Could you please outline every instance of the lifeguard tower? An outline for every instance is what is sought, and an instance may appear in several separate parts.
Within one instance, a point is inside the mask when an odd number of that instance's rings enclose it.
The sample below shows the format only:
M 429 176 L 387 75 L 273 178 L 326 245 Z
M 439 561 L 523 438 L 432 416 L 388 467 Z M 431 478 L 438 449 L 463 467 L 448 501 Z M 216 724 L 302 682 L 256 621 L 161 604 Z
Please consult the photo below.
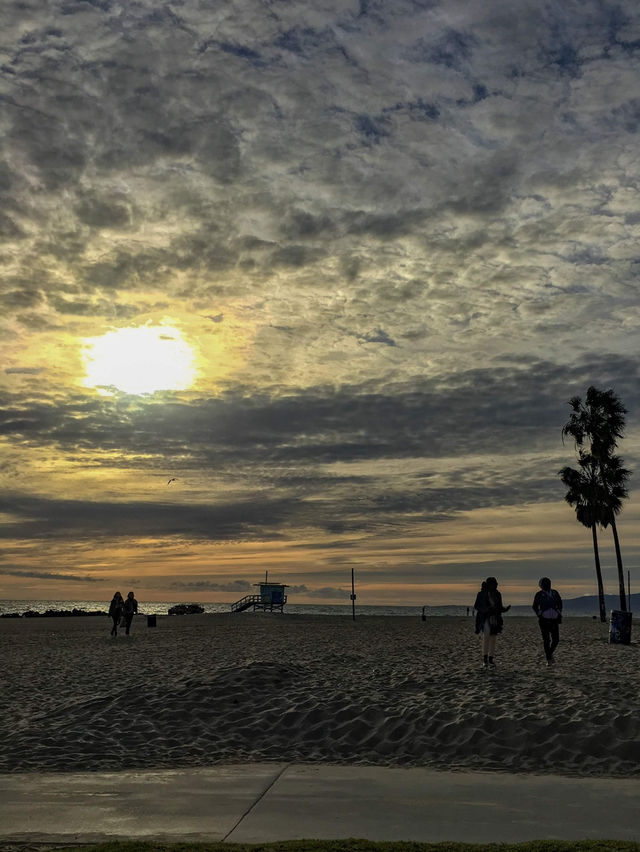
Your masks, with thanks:
M 241 612 L 251 608 L 255 611 L 258 610 L 274 612 L 275 611 L 283 612 L 283 608 L 287 601 L 287 597 L 285 590 L 288 586 L 285 584 L 274 583 L 268 582 L 268 574 L 264 582 L 253 584 L 259 588 L 259 594 L 248 595 L 231 605 L 231 612 Z

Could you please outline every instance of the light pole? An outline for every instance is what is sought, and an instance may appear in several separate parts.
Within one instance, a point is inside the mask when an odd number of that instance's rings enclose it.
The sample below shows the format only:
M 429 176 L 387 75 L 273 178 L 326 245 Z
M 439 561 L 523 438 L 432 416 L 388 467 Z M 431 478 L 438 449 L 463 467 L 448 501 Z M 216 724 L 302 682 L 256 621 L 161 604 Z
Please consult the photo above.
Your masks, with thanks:
M 352 602 L 352 618 L 355 622 L 356 617 L 355 610 L 355 603 L 356 599 L 354 577 L 354 570 L 352 567 L 351 572 L 351 581 L 352 589 L 350 598 Z

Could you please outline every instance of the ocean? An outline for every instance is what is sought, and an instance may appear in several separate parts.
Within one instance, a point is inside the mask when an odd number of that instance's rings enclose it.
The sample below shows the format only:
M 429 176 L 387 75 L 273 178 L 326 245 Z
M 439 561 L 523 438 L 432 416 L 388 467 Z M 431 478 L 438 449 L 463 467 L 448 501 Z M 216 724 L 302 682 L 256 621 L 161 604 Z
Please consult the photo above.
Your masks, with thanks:
M 109 607 L 109 601 L 95 601 L 74 599 L 56 600 L 30 600 L 9 599 L 0 601 L 0 615 L 36 611 L 42 614 L 47 610 L 70 611 L 74 609 L 106 612 Z M 322 616 L 352 616 L 352 604 L 340 605 L 319 605 L 286 603 L 284 611 L 289 614 L 300 614 Z M 360 605 L 356 604 L 356 615 L 361 616 L 394 616 L 419 618 L 422 614 L 422 606 L 382 606 Z M 143 614 L 167 614 L 169 607 L 181 601 L 169 602 L 139 601 L 139 611 Z M 462 616 L 467 615 L 467 606 L 426 607 L 426 611 L 431 616 L 437 615 Z M 231 603 L 200 603 L 206 613 L 228 613 L 231 609 Z
M 42 614 L 48 610 L 69 611 L 74 609 L 107 612 L 110 601 L 96 601 L 77 599 L 35 600 L 7 599 L 0 601 L 0 615 L 22 614 L 28 611 L 36 611 Z M 361 605 L 356 602 L 356 616 L 384 616 L 422 618 L 423 606 L 405 606 Z M 337 604 L 327 605 L 286 603 L 285 613 L 321 616 L 352 616 L 351 604 Z M 598 613 L 597 601 L 594 596 L 565 600 L 565 615 L 592 617 Z M 448 616 L 471 616 L 472 610 L 465 605 L 446 605 L 442 606 L 424 606 L 424 612 L 427 617 Z M 166 615 L 169 607 L 179 602 L 139 601 L 139 611 L 143 614 Z M 200 603 L 206 613 L 229 613 L 231 608 L 231 603 Z M 510 611 L 510 615 L 535 617 L 530 605 L 513 605 Z M 606 595 L 607 612 L 618 607 L 614 596 Z M 640 595 L 632 595 L 631 600 L 631 609 L 640 607 Z

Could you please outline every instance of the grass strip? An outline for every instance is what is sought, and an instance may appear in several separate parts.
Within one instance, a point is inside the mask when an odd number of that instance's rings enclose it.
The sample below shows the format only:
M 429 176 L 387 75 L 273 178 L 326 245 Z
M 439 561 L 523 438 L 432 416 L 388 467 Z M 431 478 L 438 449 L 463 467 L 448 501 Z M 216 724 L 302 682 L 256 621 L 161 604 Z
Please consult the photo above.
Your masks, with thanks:
M 482 844 L 454 842 L 427 843 L 410 841 L 378 842 L 354 838 L 340 840 L 316 840 L 310 839 L 253 844 L 241 844 L 222 842 L 195 842 L 181 843 L 145 841 L 117 841 L 93 844 L 82 844 L 65 846 L 41 844 L 37 845 L 39 852 L 53 848 L 58 852 L 640 852 L 640 844 L 632 841 L 608 840 L 586 840 L 576 841 L 540 840 L 509 844 L 500 843 Z M 21 844 L 0 844 L 0 849 L 20 850 Z M 30 850 L 35 847 L 29 843 Z

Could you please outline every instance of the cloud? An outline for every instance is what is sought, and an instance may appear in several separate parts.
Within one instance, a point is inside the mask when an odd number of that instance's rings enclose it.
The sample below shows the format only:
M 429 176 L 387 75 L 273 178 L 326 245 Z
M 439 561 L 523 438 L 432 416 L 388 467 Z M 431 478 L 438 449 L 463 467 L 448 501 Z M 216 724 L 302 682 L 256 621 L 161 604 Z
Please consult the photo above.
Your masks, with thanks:
M 635 359 L 612 358 L 568 371 L 549 363 L 526 366 L 495 364 L 492 370 L 467 370 L 441 381 L 391 385 L 384 392 L 367 387 L 301 391 L 286 397 L 230 393 L 216 398 L 186 400 L 174 395 L 141 401 L 128 398 L 34 401 L 31 405 L 4 400 L 0 432 L 33 448 L 67 454 L 89 453 L 95 468 L 133 470 L 146 495 L 144 499 L 103 500 L 92 493 L 82 500 L 20 493 L 20 479 L 0 503 L 10 517 L 1 534 L 37 538 L 131 536 L 173 537 L 206 541 L 273 539 L 300 530 L 315 530 L 335 536 L 357 531 L 370 532 L 434 524 L 480 508 L 561 500 L 562 492 L 556 473 L 571 457 L 571 450 L 562 446 L 559 431 L 568 414 L 568 399 L 584 392 L 597 370 L 599 386 L 614 386 L 631 412 L 638 409 L 637 377 L 640 365 Z M 203 500 L 199 490 L 209 491 L 221 475 L 238 496 Z M 180 490 L 166 493 L 164 470 L 180 468 Z M 160 467 L 159 478 L 149 477 Z
M 292 512 L 294 504 L 287 500 L 274 500 L 268 497 L 213 506 L 200 504 L 181 505 L 149 502 L 51 499 L 13 493 L 0 499 L 0 510 L 5 512 L 13 519 L 0 527 L 0 537 L 11 538 L 17 536 L 30 539 L 60 539 L 69 536 L 79 539 L 150 536 L 194 538 L 214 541 L 240 539 L 249 540 L 277 534 L 277 529 Z
M 397 346 L 396 342 L 382 329 L 376 329 L 376 331 L 372 333 L 358 336 L 360 341 L 366 343 L 381 343 L 388 346 Z
M 312 598 L 338 600 L 349 601 L 350 591 L 340 588 L 326 586 L 313 589 L 307 589 L 305 592 L 306 596 Z
M 140 400 L 123 395 L 115 399 L 68 398 L 66 402 L 44 396 L 30 403 L 3 396 L 0 433 L 38 444 L 71 450 L 79 446 L 131 455 L 134 461 L 151 446 L 169 463 L 173 456 L 196 468 L 202 465 L 273 464 L 279 462 L 306 464 L 417 456 L 427 458 L 495 452 L 520 453 L 524 444 L 531 450 L 554 446 L 567 410 L 566 401 L 592 383 L 615 388 L 631 411 L 638 406 L 637 376 L 640 372 L 640 362 L 634 358 L 611 356 L 570 368 L 544 362 L 511 365 L 508 358 L 499 359 L 490 369 L 465 369 L 441 379 L 401 382 L 379 389 L 369 385 L 306 389 L 287 395 L 256 393 L 249 397 L 239 391 L 203 399 L 186 400 L 175 394 Z
M 32 578 L 45 580 L 64 581 L 83 583 L 88 583 L 103 582 L 104 578 L 95 577 L 90 575 L 82 576 L 72 574 L 21 569 L 16 569 L 0 566 L 0 575 L 11 576 L 22 578 Z
M 198 580 L 196 581 L 175 581 L 170 584 L 170 588 L 188 591 L 215 591 L 230 592 L 240 594 L 251 591 L 254 586 L 246 581 L 238 580 L 226 583 L 217 582 L 206 580 Z

